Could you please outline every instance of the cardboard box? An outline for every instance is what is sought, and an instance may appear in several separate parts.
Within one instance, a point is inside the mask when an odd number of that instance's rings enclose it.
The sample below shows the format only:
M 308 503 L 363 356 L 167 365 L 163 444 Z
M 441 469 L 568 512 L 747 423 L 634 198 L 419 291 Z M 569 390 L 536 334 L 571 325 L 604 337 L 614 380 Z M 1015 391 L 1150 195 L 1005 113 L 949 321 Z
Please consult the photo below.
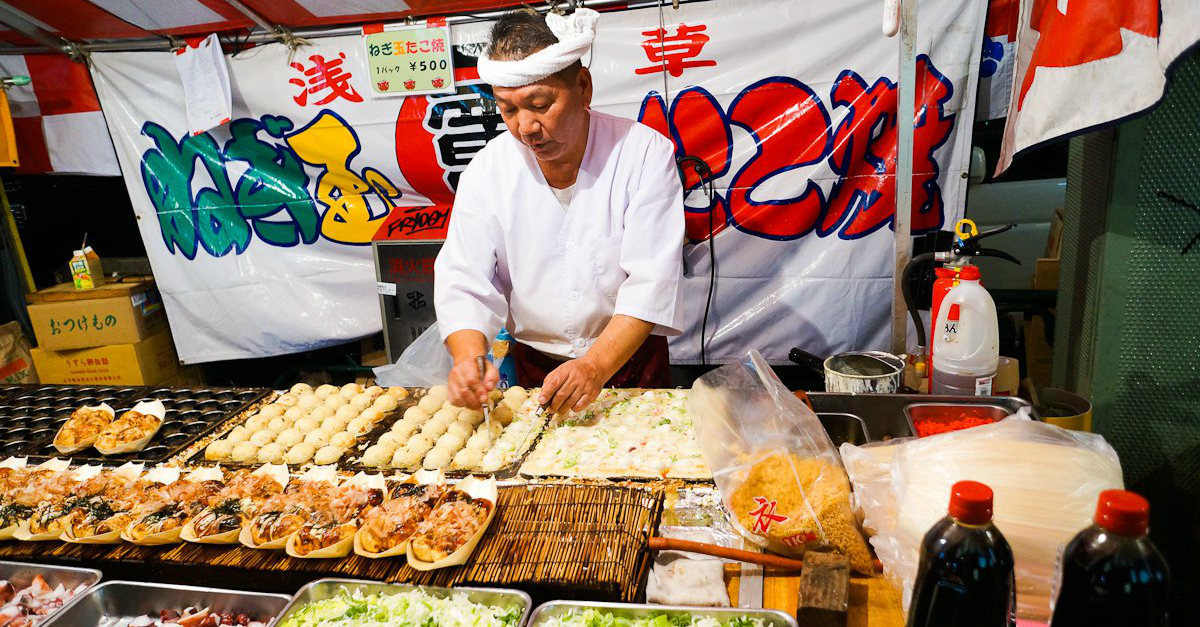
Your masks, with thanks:
M 1060 268 L 1060 260 L 1056 258 L 1040 258 L 1036 260 L 1035 272 L 1033 279 L 1033 289 L 1040 290 L 1056 290 L 1059 288 Z
M 77 291 L 69 282 L 27 295 L 29 317 L 40 348 L 51 350 L 69 350 L 119 344 L 132 344 L 137 343 L 165 329 L 167 324 L 161 301 L 152 280 L 136 280 L 131 282 L 109 283 L 91 290 Z
M 170 332 L 163 331 L 137 343 L 112 345 L 94 348 L 59 351 L 36 348 L 31 351 L 35 367 L 42 383 L 51 384 L 124 385 L 158 385 L 177 375 L 178 362 Z

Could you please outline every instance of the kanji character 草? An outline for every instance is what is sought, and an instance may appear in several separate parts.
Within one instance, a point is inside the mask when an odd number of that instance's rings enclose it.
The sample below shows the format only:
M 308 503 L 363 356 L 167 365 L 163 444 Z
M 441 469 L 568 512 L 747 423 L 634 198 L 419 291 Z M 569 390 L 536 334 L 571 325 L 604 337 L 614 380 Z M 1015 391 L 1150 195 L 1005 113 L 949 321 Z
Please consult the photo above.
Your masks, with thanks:
M 636 69 L 635 74 L 642 75 L 666 72 L 676 78 L 680 77 L 685 69 L 691 68 L 717 66 L 717 61 L 709 59 L 696 59 L 710 39 L 704 32 L 708 27 L 703 24 L 692 26 L 679 23 L 673 35 L 668 35 L 666 30 L 661 28 L 642 32 L 647 39 L 641 44 L 648 58 L 654 65 Z

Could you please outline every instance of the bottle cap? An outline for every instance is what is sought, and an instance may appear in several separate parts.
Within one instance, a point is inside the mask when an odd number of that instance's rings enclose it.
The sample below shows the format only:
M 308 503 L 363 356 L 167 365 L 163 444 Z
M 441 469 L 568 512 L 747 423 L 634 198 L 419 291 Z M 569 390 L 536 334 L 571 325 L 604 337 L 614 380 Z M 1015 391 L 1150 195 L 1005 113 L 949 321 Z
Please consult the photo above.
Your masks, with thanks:
M 938 267 L 934 269 L 935 275 L 939 278 L 953 278 L 957 276 L 959 269 L 954 267 Z
M 1139 537 L 1147 533 L 1149 517 L 1149 503 L 1145 498 L 1132 492 L 1121 490 L 1105 490 L 1100 495 L 1094 521 L 1096 525 L 1114 534 L 1132 537 Z
M 981 274 L 977 266 L 969 265 L 963 267 L 958 277 L 959 280 L 968 280 L 977 281 L 981 279 Z
M 973 481 L 961 481 L 953 484 L 948 511 L 950 516 L 959 522 L 971 525 L 984 525 L 991 521 L 993 512 L 993 491 L 984 484 Z

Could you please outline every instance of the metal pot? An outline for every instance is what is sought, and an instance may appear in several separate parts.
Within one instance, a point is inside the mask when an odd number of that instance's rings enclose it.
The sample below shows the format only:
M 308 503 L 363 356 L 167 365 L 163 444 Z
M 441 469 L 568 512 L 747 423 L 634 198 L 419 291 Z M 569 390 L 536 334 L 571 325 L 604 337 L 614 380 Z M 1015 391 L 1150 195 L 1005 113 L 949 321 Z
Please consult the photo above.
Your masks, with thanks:
M 848 352 L 835 355 L 823 360 L 798 348 L 793 348 L 788 357 L 796 363 L 822 373 L 825 384 L 825 391 L 861 394 L 869 393 L 884 394 L 894 393 L 900 389 L 905 363 L 902 358 L 885 352 L 875 351 Z

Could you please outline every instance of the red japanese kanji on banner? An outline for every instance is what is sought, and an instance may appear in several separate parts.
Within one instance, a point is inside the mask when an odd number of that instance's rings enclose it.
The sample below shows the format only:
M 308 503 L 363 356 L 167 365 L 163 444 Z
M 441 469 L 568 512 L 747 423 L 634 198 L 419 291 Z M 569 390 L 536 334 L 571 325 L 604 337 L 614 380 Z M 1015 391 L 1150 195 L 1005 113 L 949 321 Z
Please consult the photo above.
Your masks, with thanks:
M 693 25 L 679 24 L 671 35 L 663 28 L 642 32 L 647 38 L 641 45 L 652 65 L 636 69 L 635 73 L 640 75 L 666 72 L 676 78 L 681 77 L 685 68 L 712 67 L 718 65 L 714 59 L 698 59 L 706 43 L 710 42 L 710 37 L 702 33 L 708 28 L 703 24 Z
M 352 102 L 362 102 L 363 98 L 349 82 L 352 77 L 352 73 L 345 69 L 344 64 L 346 57 L 345 53 L 340 53 L 337 58 L 327 60 L 323 55 L 314 54 L 307 57 L 311 65 L 307 66 L 299 62 L 292 62 L 290 66 L 302 74 L 308 80 L 293 78 L 288 82 L 302 88 L 293 98 L 297 105 L 306 106 L 310 95 L 320 95 L 320 99 L 311 103 L 318 106 L 329 104 L 339 98 Z

